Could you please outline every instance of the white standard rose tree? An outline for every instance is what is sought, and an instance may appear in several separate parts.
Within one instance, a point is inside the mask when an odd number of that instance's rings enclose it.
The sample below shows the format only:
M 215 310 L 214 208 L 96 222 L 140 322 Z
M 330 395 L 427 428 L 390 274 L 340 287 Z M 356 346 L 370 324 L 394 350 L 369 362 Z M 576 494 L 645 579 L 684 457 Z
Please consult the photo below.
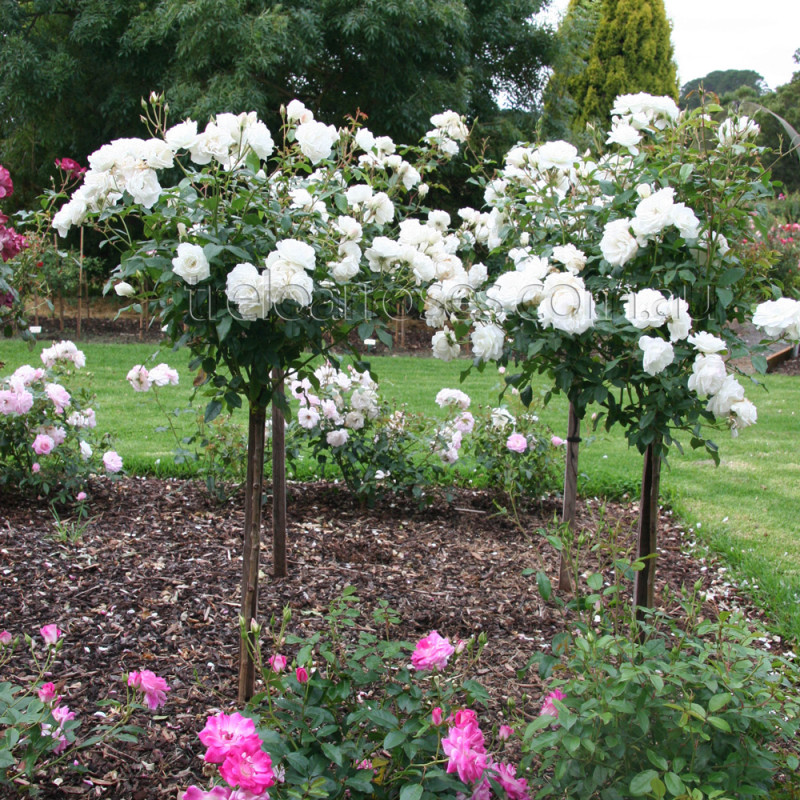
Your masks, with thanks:
M 747 121 L 721 127 L 708 115 L 721 109 L 709 106 L 682 116 L 672 100 L 642 94 L 621 96 L 615 103 L 607 153 L 581 156 L 568 142 L 516 146 L 507 154 L 503 168 L 486 186 L 487 212 L 464 209 L 459 213 L 477 242 L 508 257 L 506 270 L 490 278 L 467 298 L 439 280 L 429 288 L 427 319 L 440 330 L 433 338 L 434 353 L 447 359 L 458 353 L 458 337 L 469 333 L 476 363 L 515 361 L 520 370 L 506 378 L 529 403 L 533 375 L 545 372 L 570 401 L 569 440 L 577 452 L 578 424 L 591 404 L 599 404 L 605 427 L 623 425 L 628 441 L 646 456 L 641 503 L 639 555 L 645 566 L 637 576 L 635 606 L 652 606 L 659 471 L 662 459 L 683 433 L 693 447 L 706 447 L 716 461 L 719 455 L 706 426 L 728 426 L 734 435 L 757 418 L 729 359 L 750 353 L 729 324 L 744 321 L 754 284 L 733 245 L 744 238 L 755 220 L 750 213 L 756 201 L 771 194 L 771 184 L 758 163 L 759 150 L 752 140 L 757 126 Z M 757 371 L 764 372 L 766 360 L 756 352 L 752 360 Z
M 63 236 L 72 225 L 93 224 L 120 250 L 120 264 L 108 286 L 123 283 L 123 295 L 135 289 L 160 317 L 176 347 L 189 346 L 201 382 L 211 397 L 205 419 L 248 403 L 249 434 L 242 606 L 243 642 L 240 672 L 240 700 L 247 699 L 253 692 L 252 623 L 256 615 L 266 408 L 284 408 L 283 375 L 314 380 L 312 362 L 356 327 L 363 338 L 372 334 L 384 309 L 392 309 L 420 279 L 416 262 L 420 248 L 402 240 L 403 225 L 426 229 L 430 222 L 411 219 L 428 189 L 424 179 L 437 163 L 450 158 L 468 134 L 461 119 L 450 111 L 436 116 L 421 148 L 409 148 L 373 134 L 356 120 L 345 130 L 321 123 L 297 100 L 287 106 L 280 145 L 254 113 L 220 113 L 202 129 L 191 119 L 168 128 L 162 98 L 152 97 L 145 116 L 152 135 L 147 139 L 119 139 L 92 153 L 83 183 L 55 216 L 52 224 Z M 280 537 L 285 520 L 274 517 L 276 573 L 285 573 L 285 554 Z M 285 501 L 278 473 L 273 474 L 276 513 Z M 282 450 L 276 435 L 273 449 Z M 378 326 L 377 336 L 388 338 Z M 283 424 L 272 427 L 280 435 Z

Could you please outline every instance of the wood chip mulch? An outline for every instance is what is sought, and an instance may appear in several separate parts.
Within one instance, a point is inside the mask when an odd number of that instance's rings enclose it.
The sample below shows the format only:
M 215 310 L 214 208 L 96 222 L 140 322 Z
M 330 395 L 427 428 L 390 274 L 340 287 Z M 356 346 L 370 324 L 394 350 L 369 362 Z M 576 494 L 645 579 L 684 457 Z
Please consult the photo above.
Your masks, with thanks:
M 189 783 L 204 785 L 202 747 L 197 735 L 209 713 L 235 708 L 243 509 L 241 496 L 220 507 L 211 502 L 199 483 L 129 477 L 115 483 L 99 481 L 92 486 L 92 518 L 80 542 L 57 542 L 53 515 L 47 503 L 0 493 L 0 630 L 37 636 L 40 626 L 56 622 L 66 635 L 52 675 L 65 702 L 83 718 L 82 731 L 90 729 L 99 699 L 124 696 L 122 674 L 130 670 L 152 669 L 171 685 L 167 706 L 154 714 L 137 713 L 135 721 L 147 730 L 137 744 L 100 745 L 79 756 L 88 773 L 38 776 L 41 798 L 92 797 L 156 800 L 180 797 Z M 434 629 L 454 639 L 485 632 L 489 641 L 476 678 L 489 689 L 495 722 L 507 697 L 530 714 L 538 714 L 543 688 L 532 672 L 520 683 L 514 674 L 536 649 L 543 649 L 568 624 L 553 602 L 544 603 L 526 569 L 545 570 L 555 585 L 558 572 L 557 555 L 537 531 L 551 524 L 560 504 L 554 499 L 544 501 L 522 515 L 523 531 L 497 512 L 488 493 L 461 489 L 422 510 L 406 499 L 387 501 L 374 510 L 363 510 L 336 486 L 323 483 L 289 486 L 289 578 L 272 579 L 268 502 L 262 547 L 261 616 L 264 621 L 291 605 L 294 631 L 308 633 L 319 621 L 311 612 L 323 612 L 346 585 L 354 585 L 367 613 L 383 598 L 401 614 L 395 637 L 414 641 Z M 660 526 L 659 587 L 669 585 L 673 593 L 698 581 L 716 598 L 704 611 L 747 603 L 719 568 L 687 547 L 693 536 L 662 511 Z M 583 568 L 592 571 L 609 562 L 608 531 L 618 531 L 623 548 L 630 548 L 636 523 L 636 505 L 585 499 L 580 502 L 579 524 L 596 547 Z M 19 650 L 0 680 L 25 680 L 33 666 Z M 747 614 L 756 619 L 761 613 L 750 606 Z

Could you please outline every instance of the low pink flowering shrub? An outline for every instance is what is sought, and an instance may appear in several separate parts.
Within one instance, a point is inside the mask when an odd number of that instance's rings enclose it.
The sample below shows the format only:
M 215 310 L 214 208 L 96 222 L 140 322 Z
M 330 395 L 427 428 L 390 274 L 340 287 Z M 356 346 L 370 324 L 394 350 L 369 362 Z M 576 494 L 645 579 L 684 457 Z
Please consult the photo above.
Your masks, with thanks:
M 109 450 L 101 461 L 100 455 L 107 445 L 108 436 L 99 436 L 96 430 L 95 398 L 85 388 L 67 389 L 66 384 L 78 379 L 77 371 L 85 366 L 85 355 L 70 341 L 60 341 L 41 351 L 42 366 L 22 365 L 8 376 L 0 377 L 0 484 L 14 485 L 26 491 L 52 496 L 59 503 L 72 503 L 81 492 L 87 499 L 87 482 L 92 475 L 119 471 L 122 463 L 114 452 Z
M 206 748 L 205 761 L 218 764 L 218 786 L 206 789 L 191 785 L 182 796 L 182 800 L 260 800 L 305 797 L 393 800 L 428 797 L 455 798 L 492 798 L 498 790 L 517 800 L 531 799 L 525 778 L 517 776 L 516 766 L 497 761 L 482 730 L 477 707 L 488 702 L 486 691 L 468 676 L 479 658 L 484 641 L 468 640 L 458 653 L 446 638 L 433 631 L 416 645 L 380 638 L 372 630 L 388 631 L 398 617 L 385 603 L 375 612 L 372 625 L 362 624 L 352 589 L 346 589 L 344 596 L 332 604 L 327 616 L 328 630 L 305 638 L 285 633 L 292 615 L 286 610 L 279 630 L 273 623 L 268 641 L 275 649 L 296 648 L 297 655 L 290 669 L 274 669 L 277 652 L 262 671 L 263 687 L 244 712 L 211 716 L 199 736 Z M 301 669 L 308 679 L 299 685 L 295 677 Z
M 559 689 L 555 689 L 546 696 L 540 711 L 540 716 L 547 715 L 558 719 L 558 710 L 554 704 L 554 701 L 561 701 L 566 699 L 566 694 Z
M 26 788 L 37 784 L 42 772 L 54 777 L 56 770 L 78 764 L 73 755 L 80 749 L 105 741 L 132 741 L 140 730 L 129 723 L 134 712 L 142 707 L 139 700 L 144 699 L 149 708 L 154 709 L 163 704 L 168 686 L 165 680 L 146 670 L 130 675 L 139 677 L 127 683 L 136 690 L 129 694 L 125 703 L 115 700 L 105 700 L 105 706 L 113 708 L 113 713 L 102 715 L 111 721 L 95 725 L 82 739 L 77 736 L 81 722 L 59 694 L 53 680 L 44 681 L 44 676 L 53 673 L 65 637 L 56 624 L 46 624 L 39 629 L 42 642 L 26 634 L 24 640 L 30 651 L 30 657 L 37 673 L 26 686 L 0 681 L 0 785 L 12 791 L 24 792 Z M 0 632 L 0 669 L 11 661 L 20 640 L 7 631 Z

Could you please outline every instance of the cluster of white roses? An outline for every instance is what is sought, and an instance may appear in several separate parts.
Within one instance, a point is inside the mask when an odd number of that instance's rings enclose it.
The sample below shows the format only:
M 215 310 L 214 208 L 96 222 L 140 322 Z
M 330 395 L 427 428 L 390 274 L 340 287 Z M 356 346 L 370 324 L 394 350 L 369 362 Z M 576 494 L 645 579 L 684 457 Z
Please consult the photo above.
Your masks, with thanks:
M 777 339 L 784 337 L 791 341 L 796 342 L 800 341 L 800 301 L 790 298 L 782 297 L 777 300 L 764 302 L 758 305 L 752 319 L 754 325 L 763 330 L 768 337 Z
M 444 464 L 451 465 L 457 461 L 462 444 L 464 435 L 472 433 L 475 423 L 472 413 L 468 410 L 471 404 L 471 398 L 461 390 L 445 388 L 439 391 L 436 396 L 435 401 L 440 408 L 454 410 L 455 415 L 444 424 L 437 429 L 435 436 L 431 441 L 431 448 Z
M 309 431 L 315 431 L 325 436 L 327 444 L 332 447 L 341 447 L 349 440 L 350 432 L 363 429 L 368 422 L 376 419 L 380 412 L 380 401 L 377 384 L 368 371 L 359 372 L 351 365 L 346 371 L 336 369 L 329 362 L 313 371 L 320 388 L 316 392 L 309 378 L 291 381 L 290 386 L 291 395 L 301 404 L 296 417 L 299 426 Z

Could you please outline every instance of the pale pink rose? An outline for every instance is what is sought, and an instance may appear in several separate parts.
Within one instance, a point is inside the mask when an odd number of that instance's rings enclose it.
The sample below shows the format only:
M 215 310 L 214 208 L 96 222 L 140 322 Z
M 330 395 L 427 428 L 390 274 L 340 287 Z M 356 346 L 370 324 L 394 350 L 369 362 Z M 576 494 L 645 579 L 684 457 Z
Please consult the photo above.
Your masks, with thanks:
M 151 387 L 152 383 L 149 377 L 148 370 L 142 365 L 136 365 L 129 370 L 126 377 L 134 391 L 139 392 L 147 392 Z
M 39 632 L 47 645 L 54 645 L 63 634 L 63 632 L 58 628 L 56 624 L 49 624 L 42 627 Z
M 449 659 L 455 650 L 447 638 L 442 637 L 434 629 L 429 635 L 418 642 L 414 652 L 411 657 L 412 665 L 419 670 L 430 670 L 434 668 L 442 669 L 446 666 Z
M 166 703 L 166 693 L 170 688 L 165 680 L 149 670 L 143 670 L 140 672 L 134 671 L 128 674 L 128 686 L 140 690 L 144 695 L 145 701 L 147 705 L 151 710 L 155 710 Z
M 45 391 L 48 397 L 54 405 L 56 413 L 63 413 L 66 407 L 70 405 L 71 400 L 71 396 L 63 387 L 58 384 L 52 383 L 45 384 Z
M 287 659 L 284 655 L 278 654 L 273 654 L 268 660 L 269 665 L 274 672 L 279 673 L 284 671 L 287 665 Z
M 42 703 L 49 704 L 57 697 L 55 686 L 53 682 L 47 682 L 40 686 L 37 692 L 37 696 Z
M 85 501 L 87 499 L 87 495 L 86 492 L 82 491 L 77 494 L 76 499 L 79 502 Z
M 179 375 L 177 371 L 165 363 L 161 363 L 149 370 L 149 379 L 152 384 L 159 387 L 169 385 L 178 385 L 179 381 Z
M 207 718 L 206 724 L 202 731 L 198 734 L 201 741 L 206 747 L 205 761 L 209 763 L 222 763 L 231 751 L 249 746 L 247 742 L 256 742 L 260 748 L 260 740 L 256 732 L 253 720 L 245 717 L 238 712 L 230 714 L 221 713 Z
M 552 436 L 550 441 L 552 446 L 557 447 L 564 445 L 566 442 L 566 440 L 554 435 Z
M 47 455 L 52 452 L 52 451 L 55 446 L 54 440 L 48 434 L 38 434 L 35 438 L 32 447 L 34 451 L 37 455 Z
M 509 739 L 514 733 L 514 729 L 510 726 L 504 724 L 499 727 L 498 733 L 498 737 L 501 741 L 505 741 Z
M 558 709 L 555 707 L 554 702 L 556 700 L 560 701 L 566 699 L 566 695 L 558 689 L 555 689 L 546 696 L 541 710 L 539 715 L 548 715 L 557 718 L 558 716 Z
M 506 444 L 507 447 L 510 451 L 518 453 L 524 453 L 528 445 L 526 437 L 519 433 L 512 433 L 508 438 Z
M 299 683 L 303 684 L 308 682 L 309 678 L 307 670 L 303 667 L 298 667 L 295 674 L 297 679 Z
M 462 653 L 466 649 L 467 641 L 463 639 L 458 639 L 454 647 L 455 652 L 457 655 Z
M 39 472 L 41 468 L 39 463 L 35 461 L 32 465 L 31 469 L 33 473 L 37 473 Z
M 123 464 L 122 458 L 114 451 L 108 451 L 103 456 L 103 463 L 107 471 L 111 473 L 119 472 L 122 468 Z
M 0 634 L 0 646 L 7 646 L 11 644 L 13 639 L 11 633 L 4 629 Z

